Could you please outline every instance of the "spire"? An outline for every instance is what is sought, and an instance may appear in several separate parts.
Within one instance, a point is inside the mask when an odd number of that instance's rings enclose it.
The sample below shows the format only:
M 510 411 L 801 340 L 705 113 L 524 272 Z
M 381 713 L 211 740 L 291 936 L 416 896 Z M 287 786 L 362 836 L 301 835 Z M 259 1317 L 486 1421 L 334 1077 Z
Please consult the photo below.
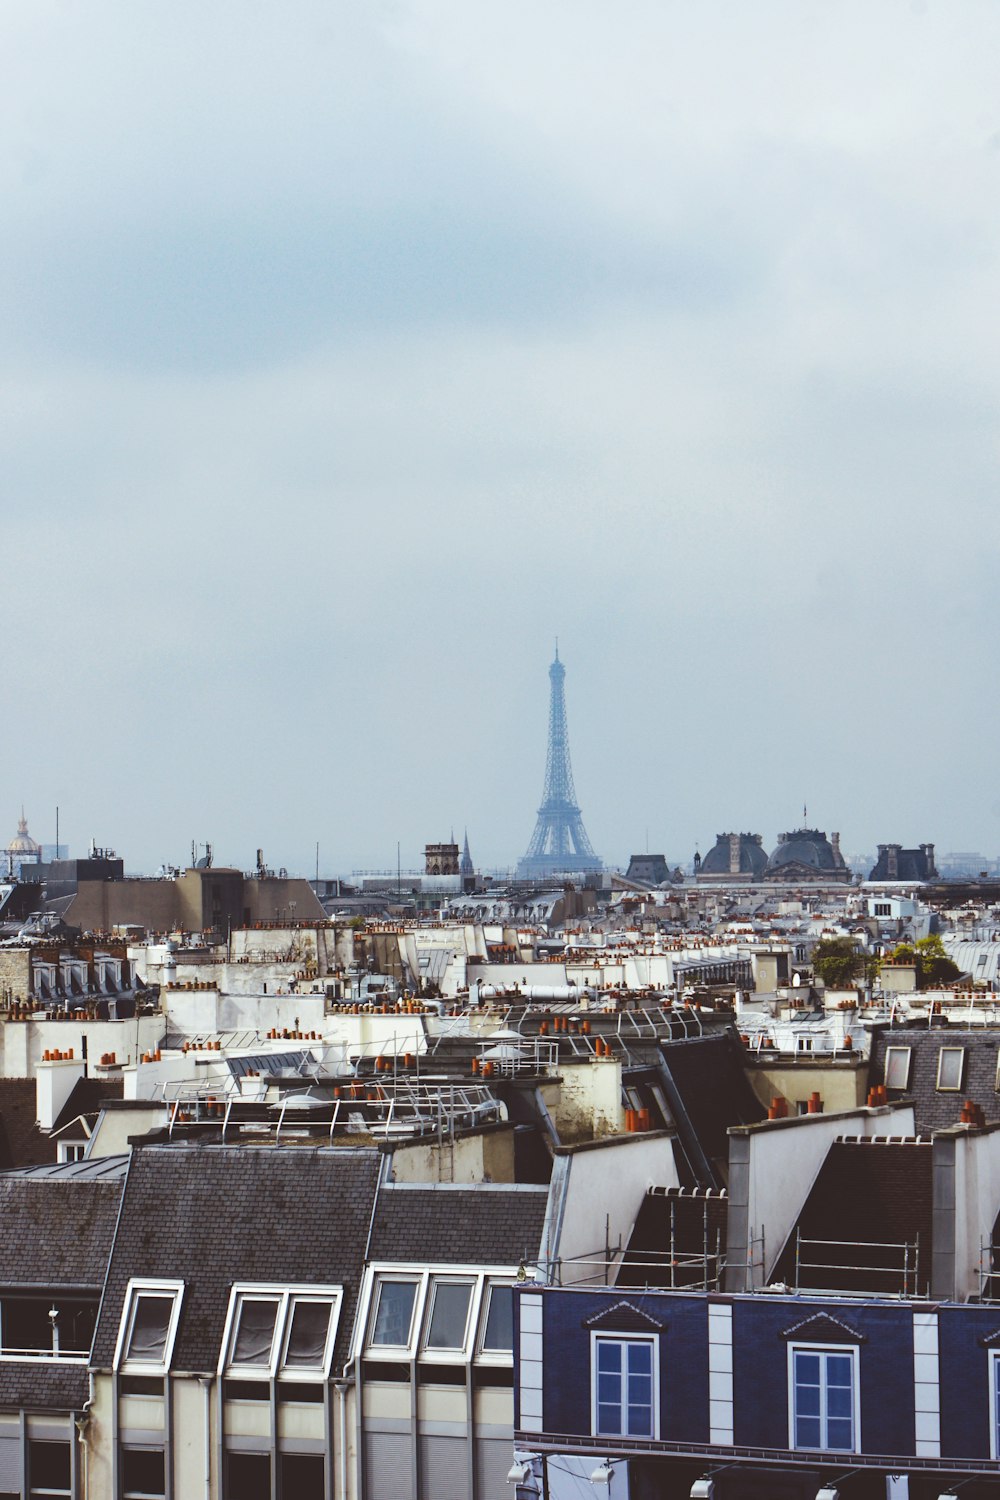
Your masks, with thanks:
M 474 867 L 470 852 L 467 829 L 464 836 L 464 844 L 463 851 L 460 862 L 459 873 L 463 876 L 472 876 L 474 873 Z

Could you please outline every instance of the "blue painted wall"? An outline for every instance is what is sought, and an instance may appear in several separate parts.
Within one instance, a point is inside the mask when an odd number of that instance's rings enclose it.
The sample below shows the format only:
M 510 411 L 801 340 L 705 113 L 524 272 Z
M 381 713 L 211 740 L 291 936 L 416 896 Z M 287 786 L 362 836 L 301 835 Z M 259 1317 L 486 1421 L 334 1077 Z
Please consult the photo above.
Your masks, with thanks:
M 1000 1307 L 962 1306 L 942 1305 L 939 1310 L 940 1399 L 941 1403 L 941 1450 L 943 1456 L 989 1457 L 989 1354 L 979 1340 L 1000 1330 Z

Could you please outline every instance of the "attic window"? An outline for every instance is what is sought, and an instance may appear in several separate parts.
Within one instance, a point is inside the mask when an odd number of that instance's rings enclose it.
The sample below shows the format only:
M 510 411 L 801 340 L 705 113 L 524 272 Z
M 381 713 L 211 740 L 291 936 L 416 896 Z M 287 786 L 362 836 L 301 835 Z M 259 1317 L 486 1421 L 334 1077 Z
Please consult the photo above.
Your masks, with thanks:
M 885 1062 L 885 1086 L 890 1089 L 905 1090 L 908 1086 L 912 1049 L 908 1047 L 891 1046 L 886 1049 Z
M 359 1320 L 361 1328 L 367 1326 L 366 1353 L 373 1360 L 421 1360 L 433 1364 L 478 1362 L 511 1365 L 513 1348 L 513 1269 L 497 1268 L 429 1267 L 406 1274 L 402 1267 L 369 1270 L 361 1304 L 367 1303 L 368 1315 Z
M 115 1368 L 138 1374 L 165 1373 L 169 1367 L 179 1316 L 184 1287 L 183 1282 L 160 1282 L 134 1278 L 129 1284 L 115 1358 Z
M 961 1091 L 964 1068 L 965 1048 L 943 1047 L 939 1050 L 937 1078 L 937 1090 L 942 1091 Z
M 342 1297 L 341 1287 L 292 1287 L 237 1285 L 232 1289 L 220 1372 L 238 1378 L 313 1380 L 328 1378 Z

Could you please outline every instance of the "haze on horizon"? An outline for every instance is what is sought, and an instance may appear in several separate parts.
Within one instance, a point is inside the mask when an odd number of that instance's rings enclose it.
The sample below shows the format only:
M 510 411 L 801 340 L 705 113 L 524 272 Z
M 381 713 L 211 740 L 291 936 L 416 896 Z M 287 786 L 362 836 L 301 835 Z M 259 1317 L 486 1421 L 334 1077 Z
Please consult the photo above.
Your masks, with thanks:
M 575 783 L 593 846 L 610 863 L 646 846 L 680 859 L 729 828 L 775 836 L 808 814 L 851 852 L 889 840 L 997 852 L 998 343 L 994 328 L 1000 264 L 1000 10 L 986 0 L 762 1 L 751 7 L 638 0 L 617 9 L 591 0 L 292 0 L 292 4 L 11 0 L 0 18 L 0 162 L 5 228 L 0 244 L 4 608 L 4 843 L 24 802 L 34 836 L 51 842 L 58 803 L 64 842 L 114 844 L 133 870 L 188 858 L 192 838 L 212 840 L 219 861 L 250 867 L 258 844 L 272 865 L 339 871 L 419 861 L 423 844 L 467 831 L 481 865 L 512 865 L 527 846 L 541 794 L 552 639 L 561 641 Z

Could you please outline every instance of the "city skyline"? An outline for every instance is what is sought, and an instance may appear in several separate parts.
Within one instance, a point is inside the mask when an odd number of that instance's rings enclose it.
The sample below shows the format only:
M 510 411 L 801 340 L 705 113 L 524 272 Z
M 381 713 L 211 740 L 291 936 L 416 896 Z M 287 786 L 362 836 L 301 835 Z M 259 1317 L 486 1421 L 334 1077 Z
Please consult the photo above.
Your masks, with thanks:
M 514 864 L 532 832 L 543 752 L 549 643 L 558 634 L 569 670 L 575 778 L 593 847 L 613 863 L 646 844 L 677 856 L 730 827 L 776 834 L 803 805 L 850 850 L 883 838 L 992 852 L 1000 846 L 993 597 L 1000 526 L 994 491 L 1000 366 L 988 316 L 1000 270 L 999 12 L 983 0 L 876 7 L 768 0 L 747 10 L 638 1 L 627 16 L 565 0 L 472 7 L 445 0 L 252 7 L 14 0 L 0 21 L 7 130 L 0 285 L 5 567 L 4 735 L 7 795 L 52 842 L 56 804 L 73 847 L 113 842 L 138 869 L 181 857 L 197 835 L 244 863 L 255 849 L 309 871 L 316 839 L 338 869 L 410 849 L 466 823 L 480 864 Z

